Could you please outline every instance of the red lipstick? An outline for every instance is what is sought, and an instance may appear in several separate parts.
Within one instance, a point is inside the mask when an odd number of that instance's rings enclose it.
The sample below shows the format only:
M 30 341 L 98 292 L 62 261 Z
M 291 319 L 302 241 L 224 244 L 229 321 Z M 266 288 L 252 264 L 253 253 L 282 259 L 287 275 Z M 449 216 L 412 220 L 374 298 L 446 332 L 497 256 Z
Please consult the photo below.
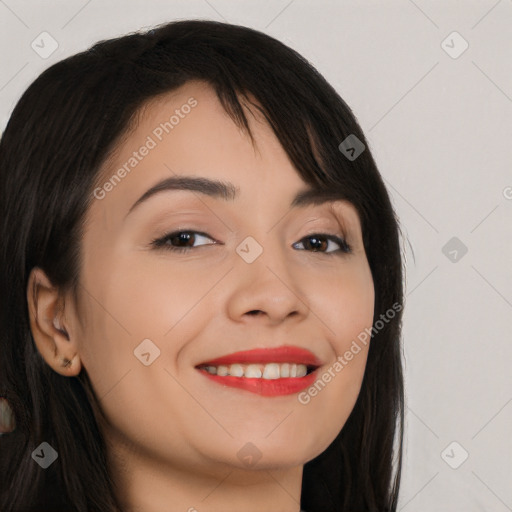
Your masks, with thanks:
M 262 348 L 237 352 L 208 361 L 204 362 L 199 366 L 205 366 L 209 365 L 213 366 L 234 364 L 239 363 L 243 364 L 258 363 L 264 364 L 269 363 L 288 363 L 303 364 L 311 366 L 319 366 L 323 363 L 309 350 L 293 346 L 285 346 L 273 348 Z
M 244 390 L 265 396 L 278 396 L 296 393 L 310 386 L 317 378 L 316 370 L 322 363 L 310 350 L 292 346 L 282 346 L 275 348 L 263 348 L 237 352 L 204 362 L 196 366 L 202 375 L 219 384 Z M 228 375 L 222 376 L 209 373 L 206 369 L 208 367 L 229 366 L 233 364 L 243 365 L 254 364 L 266 365 L 271 363 L 285 363 L 305 365 L 310 373 L 300 377 L 282 377 L 271 379 L 232 376 Z

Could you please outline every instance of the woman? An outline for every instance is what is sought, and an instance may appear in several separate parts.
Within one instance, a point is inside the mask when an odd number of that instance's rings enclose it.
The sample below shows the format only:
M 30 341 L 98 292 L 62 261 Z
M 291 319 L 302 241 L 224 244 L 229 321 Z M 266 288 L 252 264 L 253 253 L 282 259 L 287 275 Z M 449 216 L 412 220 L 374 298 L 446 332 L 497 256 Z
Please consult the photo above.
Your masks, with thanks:
M 271 37 L 245 27 L 196 20 L 173 23 L 98 44 L 49 68 L 29 87 L 14 110 L 0 144 L 1 226 L 2 347 L 0 393 L 13 407 L 16 429 L 0 437 L 3 478 L 0 510 L 150 511 L 392 511 L 396 510 L 402 457 L 403 389 L 400 344 L 402 301 L 402 273 L 398 222 L 364 136 L 351 110 L 319 73 L 297 53 Z

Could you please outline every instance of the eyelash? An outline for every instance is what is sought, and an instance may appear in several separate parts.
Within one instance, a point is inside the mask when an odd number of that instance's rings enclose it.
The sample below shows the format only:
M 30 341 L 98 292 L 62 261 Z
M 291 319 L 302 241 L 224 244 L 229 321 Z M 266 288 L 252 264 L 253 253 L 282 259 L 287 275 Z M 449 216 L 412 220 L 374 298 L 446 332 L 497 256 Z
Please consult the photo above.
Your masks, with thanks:
M 154 239 L 150 244 L 157 249 L 162 249 L 171 251 L 177 253 L 184 253 L 196 248 L 194 247 L 175 247 L 167 243 L 170 239 L 185 233 L 199 235 L 214 240 L 212 237 L 203 232 L 192 230 L 180 230 L 166 234 L 162 237 Z M 309 238 L 324 238 L 333 241 L 339 245 L 340 249 L 328 252 L 322 251 L 308 251 L 311 252 L 317 252 L 329 256 L 333 256 L 340 253 L 347 254 L 352 252 L 352 248 L 345 240 L 345 239 L 335 235 L 324 233 L 312 233 L 307 235 L 294 244 L 300 243 Z

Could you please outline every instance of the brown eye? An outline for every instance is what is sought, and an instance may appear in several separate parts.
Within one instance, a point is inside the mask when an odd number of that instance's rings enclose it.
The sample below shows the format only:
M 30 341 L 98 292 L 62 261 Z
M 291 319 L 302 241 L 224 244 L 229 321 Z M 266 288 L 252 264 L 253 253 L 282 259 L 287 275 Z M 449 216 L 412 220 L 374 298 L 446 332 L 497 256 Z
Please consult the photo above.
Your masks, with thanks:
M 190 232 L 181 232 L 171 236 L 167 239 L 170 245 L 174 245 L 180 247 L 190 247 L 190 244 L 194 245 L 195 239 L 195 235 Z
M 187 231 L 183 230 L 167 234 L 161 238 L 157 239 L 152 242 L 152 245 L 156 247 L 179 252 L 184 252 L 189 251 L 201 245 L 212 245 L 207 243 L 202 243 L 197 245 L 193 245 L 202 239 L 210 240 L 214 243 L 217 242 L 206 234 L 191 230 Z
M 321 252 L 327 254 L 335 253 L 340 251 L 346 253 L 350 252 L 350 247 L 345 240 L 335 235 L 319 234 L 313 234 L 306 237 L 292 246 L 295 248 L 301 248 L 296 246 L 301 243 L 303 247 L 303 250 L 307 250 L 313 252 Z M 338 248 L 335 248 L 337 244 Z

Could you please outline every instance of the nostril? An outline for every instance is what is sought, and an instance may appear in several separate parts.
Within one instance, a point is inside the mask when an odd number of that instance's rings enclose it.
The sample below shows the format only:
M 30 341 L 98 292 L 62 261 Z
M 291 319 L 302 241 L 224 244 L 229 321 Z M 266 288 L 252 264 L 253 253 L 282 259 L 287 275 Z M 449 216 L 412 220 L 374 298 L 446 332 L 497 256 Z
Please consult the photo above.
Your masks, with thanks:
M 252 315 L 254 316 L 259 314 L 263 312 L 260 310 L 252 310 L 247 313 L 247 314 Z

